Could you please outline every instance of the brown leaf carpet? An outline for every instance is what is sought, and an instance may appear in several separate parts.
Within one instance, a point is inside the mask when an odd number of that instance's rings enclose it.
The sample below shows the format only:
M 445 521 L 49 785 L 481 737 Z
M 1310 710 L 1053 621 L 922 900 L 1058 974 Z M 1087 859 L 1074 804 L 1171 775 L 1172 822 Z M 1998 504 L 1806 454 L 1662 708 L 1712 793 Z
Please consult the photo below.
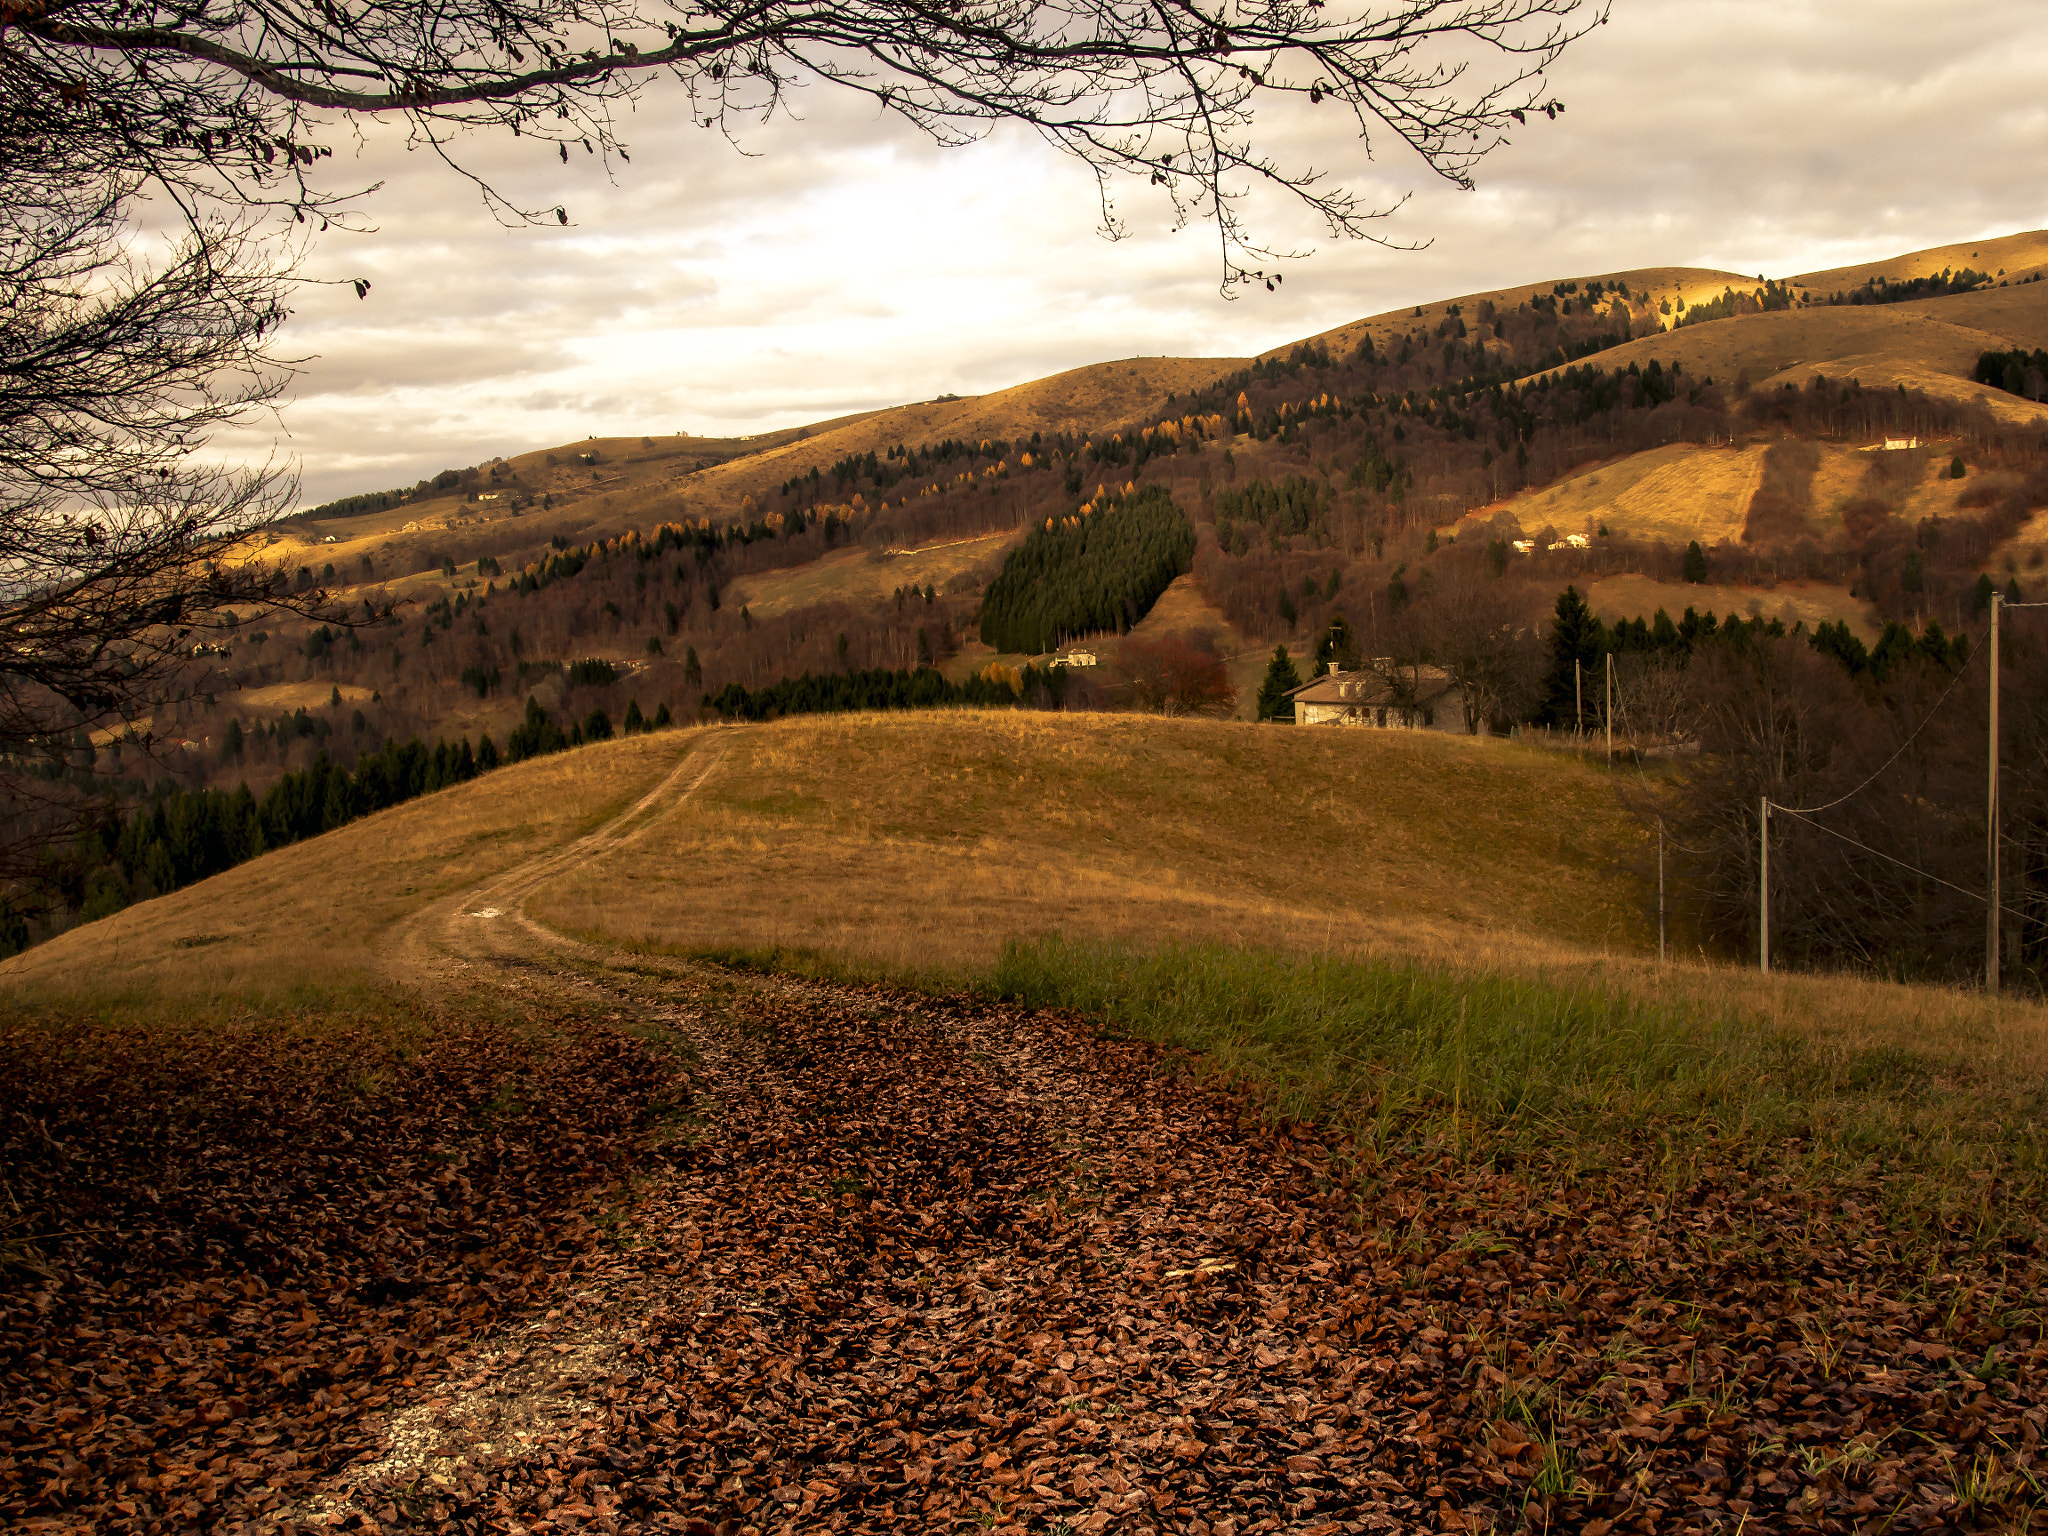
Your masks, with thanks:
M 1427 1143 L 1376 1158 L 1263 1119 L 1249 1100 L 1205 1085 L 1145 1045 L 1099 1037 L 1078 1020 L 980 1003 L 774 983 L 728 1008 L 687 1009 L 681 1024 L 697 1045 L 687 1116 L 646 1156 L 622 1223 L 566 1227 L 549 1260 L 567 1269 L 546 1309 L 518 1312 L 409 1395 L 431 1451 L 393 1471 L 367 1450 L 354 1474 L 263 1507 L 259 1483 L 137 1522 L 160 1530 L 335 1522 L 357 1529 L 787 1532 L 1020 1528 L 1036 1531 L 1848 1531 L 2035 1528 L 2033 1468 L 2044 1420 L 2038 1255 L 1973 1245 L 1970 1232 L 1893 1232 L 1872 1187 L 1816 1187 L 1793 1149 L 1675 1171 L 1652 1147 L 1616 1146 L 1584 1177 Z M 580 1404 L 512 1420 L 465 1407 L 464 1389 L 553 1359 L 570 1375 L 521 1379 L 524 1401 Z M 11 1471 L 51 1469 L 53 1411 L 13 1426 Z M 8 1514 L 55 1516 L 64 1499 L 16 1477 Z M 111 1465 L 80 1460 L 72 1501 L 105 1489 Z

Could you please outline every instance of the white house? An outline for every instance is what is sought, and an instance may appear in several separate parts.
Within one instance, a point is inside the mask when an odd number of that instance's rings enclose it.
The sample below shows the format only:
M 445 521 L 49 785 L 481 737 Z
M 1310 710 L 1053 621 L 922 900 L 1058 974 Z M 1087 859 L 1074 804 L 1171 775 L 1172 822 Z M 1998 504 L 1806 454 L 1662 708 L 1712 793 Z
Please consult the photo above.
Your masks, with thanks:
M 1098 664 L 1096 654 L 1091 651 L 1077 649 L 1065 654 L 1054 656 L 1048 664 L 1052 666 L 1092 667 Z
M 1462 692 L 1453 686 L 1445 670 L 1434 666 L 1398 667 L 1384 660 L 1371 669 L 1343 673 L 1331 662 L 1331 671 L 1291 691 L 1296 725 L 1338 725 L 1385 729 L 1420 729 L 1462 734 L 1467 730 Z

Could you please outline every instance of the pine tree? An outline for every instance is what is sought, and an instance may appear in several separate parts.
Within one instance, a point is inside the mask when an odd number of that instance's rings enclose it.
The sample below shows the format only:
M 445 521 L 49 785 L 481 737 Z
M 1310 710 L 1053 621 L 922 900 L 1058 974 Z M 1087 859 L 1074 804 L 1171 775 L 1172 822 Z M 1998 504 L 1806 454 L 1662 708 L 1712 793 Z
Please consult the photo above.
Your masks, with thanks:
M 1708 574 L 1706 556 L 1698 540 L 1689 542 L 1683 558 L 1683 577 L 1686 582 L 1692 584 L 1701 584 L 1705 582 Z
M 1581 670 L 1592 675 L 1609 647 L 1605 628 L 1575 587 L 1570 585 L 1557 599 L 1550 641 L 1551 661 L 1544 680 L 1541 718 L 1548 724 L 1570 727 L 1577 725 Z
M 1300 678 L 1285 644 L 1276 646 L 1258 694 L 1257 719 L 1262 720 L 1289 717 L 1292 711 L 1292 702 L 1286 695 L 1300 686 Z

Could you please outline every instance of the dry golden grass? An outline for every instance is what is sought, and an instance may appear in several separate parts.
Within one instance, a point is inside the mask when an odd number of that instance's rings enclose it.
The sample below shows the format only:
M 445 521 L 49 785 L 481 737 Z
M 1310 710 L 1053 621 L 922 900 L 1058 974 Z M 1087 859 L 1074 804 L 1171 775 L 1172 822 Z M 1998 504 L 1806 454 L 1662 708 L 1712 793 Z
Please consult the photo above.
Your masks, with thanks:
M 1354 349 L 1368 332 L 1377 346 L 1413 328 L 1419 319 L 1433 326 L 1453 303 L 1470 315 L 1482 301 L 1492 300 L 1497 306 L 1512 309 L 1539 294 L 1549 294 L 1558 281 L 1574 280 L 1582 284 L 1596 277 L 1605 282 L 1621 282 L 1634 292 L 1648 291 L 1657 300 L 1684 298 L 1688 305 L 1718 297 L 1727 286 L 1755 285 L 1755 277 L 1721 270 L 1683 267 L 1652 267 L 1539 281 L 1435 299 L 1422 304 L 1420 318 L 1412 305 L 1357 320 L 1312 337 L 1336 351 Z M 1284 356 L 1296 343 L 1272 349 L 1261 356 Z
M 745 576 L 732 583 L 723 598 L 730 606 L 745 606 L 757 617 L 766 617 L 797 608 L 833 602 L 865 604 L 890 596 L 898 587 L 929 584 L 944 592 L 952 581 L 964 576 L 985 580 L 993 575 L 1010 546 L 1023 537 L 1022 528 L 962 540 L 941 542 L 897 554 L 848 549 L 803 566 Z
M 381 812 L 328 834 L 260 857 L 192 887 L 139 904 L 0 963 L 0 986 L 17 997 L 39 991 L 213 995 L 279 994 L 306 984 L 358 983 L 377 974 L 394 925 L 438 897 L 452 894 L 584 833 L 651 786 L 708 733 L 693 730 L 641 736 L 521 764 Z
M 1807 273 L 1788 279 L 1794 287 L 1810 290 L 1817 298 L 1882 276 L 1892 281 L 1940 274 L 1943 270 L 1970 267 L 1997 275 L 2002 269 L 2008 278 L 2022 277 L 2048 263 L 2048 231 L 2038 230 L 1985 240 L 1944 245 L 1865 263 Z
M 1874 642 L 1882 628 L 1870 608 L 1841 587 L 1816 583 L 1783 583 L 1771 588 L 1658 581 L 1640 574 L 1626 574 L 1597 580 L 1587 590 L 1588 601 L 1604 621 L 1651 617 L 1661 607 L 1675 620 L 1689 607 L 1721 617 L 1782 619 L 1788 628 L 1801 621 L 1811 630 L 1821 623 L 1847 622 L 1851 630 L 1867 642 Z
M 541 888 L 528 909 L 551 926 L 608 943 L 656 951 L 810 951 L 853 969 L 954 979 L 985 970 L 1008 938 L 1048 933 L 1149 945 L 1181 940 L 1389 958 L 1618 990 L 1719 1016 L 1729 1013 L 1794 1029 L 1830 1053 L 1894 1046 L 1976 1071 L 1989 1062 L 2032 1083 L 2048 1076 L 2048 1009 L 1957 990 L 1834 976 L 1760 975 L 1695 955 L 1658 966 L 1644 833 L 1622 812 L 1608 771 L 1565 754 L 1465 738 L 1118 716 L 1060 716 L 960 711 L 911 716 L 807 717 L 728 736 L 729 752 L 697 795 L 637 843 Z
M 1090 365 L 981 396 L 901 406 L 804 430 L 804 439 L 782 441 L 759 454 L 694 476 L 678 490 L 688 513 L 728 511 L 746 494 L 758 495 L 812 466 L 825 467 L 846 455 L 880 452 L 897 443 L 911 446 L 953 438 L 967 441 L 1028 439 L 1033 432 L 1099 432 L 1131 422 L 1157 419 L 1175 411 L 1166 396 L 1197 391 L 1250 360 L 1239 358 L 1156 358 L 1133 358 Z
M 374 690 L 359 685 L 309 681 L 281 683 L 219 695 L 222 704 L 250 715 L 267 715 L 290 712 L 301 707 L 311 710 L 329 707 L 333 692 L 338 690 L 344 704 L 356 704 L 370 701 Z
M 2048 345 L 2048 283 L 1891 305 L 1824 307 L 1746 315 L 1640 338 L 1598 355 L 1598 367 L 1609 369 L 1676 361 L 1695 379 L 1711 377 L 1725 388 L 1746 372 L 1753 386 L 1802 385 L 1815 374 L 1887 389 L 1897 384 L 1945 398 L 1982 402 L 2001 418 L 2032 423 L 2048 420 L 2048 407 L 1972 383 L 1968 377 L 1982 351 Z
M 1455 955 L 1476 946 L 1559 942 L 1640 949 L 1648 933 L 1640 882 L 1616 869 L 1615 854 L 1639 841 L 1605 777 L 1569 757 L 1469 739 L 1123 716 L 949 711 L 914 715 L 805 718 L 734 736 L 728 757 L 688 805 L 636 846 L 543 892 L 534 912 L 565 927 L 653 945 L 808 946 L 888 965 L 957 968 L 987 964 L 1012 934 L 1054 930 L 1146 940 L 1173 937 L 1256 943 L 1390 943 Z
M 0 983 L 16 998 L 58 994 L 139 999 L 274 998 L 382 980 L 399 927 L 427 906 L 574 841 L 657 785 L 686 752 L 725 749 L 702 788 L 633 841 L 540 887 L 528 911 L 556 927 L 634 949 L 813 951 L 850 968 L 945 979 L 985 970 L 1009 937 L 1049 933 L 1150 945 L 1178 940 L 1386 958 L 1563 984 L 1614 988 L 1640 998 L 1792 1028 L 1832 1054 L 1889 1046 L 2024 1085 L 2048 1079 L 2048 1009 L 1952 989 L 1819 976 L 1765 976 L 1696 956 L 1657 965 L 1644 833 L 1622 812 L 1609 771 L 1565 754 L 1453 737 L 1115 716 L 952 711 L 916 715 L 811 717 L 741 730 L 696 730 L 637 737 L 502 769 L 136 907 L 0 964 Z
M 1505 508 L 1532 534 L 1550 525 L 1559 534 L 1582 533 L 1593 536 L 1600 525 L 1641 538 L 1683 542 L 1697 539 L 1704 545 L 1739 538 L 1752 497 L 1761 479 L 1763 447 L 1727 448 L 1674 444 L 1604 463 L 1543 488 L 1478 511 L 1465 520 L 1465 527 L 1483 522 Z

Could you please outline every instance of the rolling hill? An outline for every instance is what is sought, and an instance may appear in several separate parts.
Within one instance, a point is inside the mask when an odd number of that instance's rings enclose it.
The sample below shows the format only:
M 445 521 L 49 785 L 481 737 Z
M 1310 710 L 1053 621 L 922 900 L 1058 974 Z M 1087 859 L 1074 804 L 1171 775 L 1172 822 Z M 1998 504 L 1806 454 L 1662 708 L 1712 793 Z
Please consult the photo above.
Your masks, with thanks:
M 1248 359 L 1137 358 L 1092 365 L 976 398 L 920 402 L 743 439 L 595 438 L 444 473 L 395 502 L 289 520 L 258 555 L 333 593 L 351 627 L 248 614 L 199 677 L 135 726 L 173 744 L 168 768 L 183 781 L 263 784 L 324 750 L 344 761 L 388 735 L 506 740 L 533 697 L 565 730 L 664 704 L 686 720 L 729 681 L 755 690 L 804 671 L 911 667 L 927 656 L 958 680 L 997 658 L 976 640 L 980 594 L 1026 526 L 1144 484 L 1166 489 L 1197 530 L 1195 567 L 1139 632 L 1196 634 L 1227 658 L 1242 716 L 1275 644 L 1302 656 L 1337 615 L 1377 647 L 1406 594 L 1459 589 L 1497 534 L 1544 542 L 1508 566 L 1526 622 L 1539 624 L 1558 588 L 1575 581 L 1614 619 L 1630 604 L 1846 621 L 1868 639 L 1890 621 L 1966 628 L 1982 575 L 2027 586 L 2048 561 L 2035 521 L 2034 446 L 2011 430 L 2048 419 L 2043 406 L 1969 381 L 1979 351 L 2048 344 L 2048 283 L 2034 283 L 2048 239 L 2038 232 L 1790 278 L 1785 302 L 1882 276 L 1903 282 L 1969 263 L 2011 285 L 1898 303 L 1780 308 L 1665 329 L 1664 307 L 1693 309 L 1754 278 L 1707 268 L 1650 268 L 1502 287 L 1372 316 Z M 1897 430 L 1928 441 L 1905 455 L 1873 455 L 1872 401 L 1903 384 Z M 1694 540 L 1711 554 L 1707 584 L 1682 583 L 1678 556 Z M 1799 422 L 1758 413 L 1798 383 Z M 1817 406 L 1814 377 L 1861 392 Z

